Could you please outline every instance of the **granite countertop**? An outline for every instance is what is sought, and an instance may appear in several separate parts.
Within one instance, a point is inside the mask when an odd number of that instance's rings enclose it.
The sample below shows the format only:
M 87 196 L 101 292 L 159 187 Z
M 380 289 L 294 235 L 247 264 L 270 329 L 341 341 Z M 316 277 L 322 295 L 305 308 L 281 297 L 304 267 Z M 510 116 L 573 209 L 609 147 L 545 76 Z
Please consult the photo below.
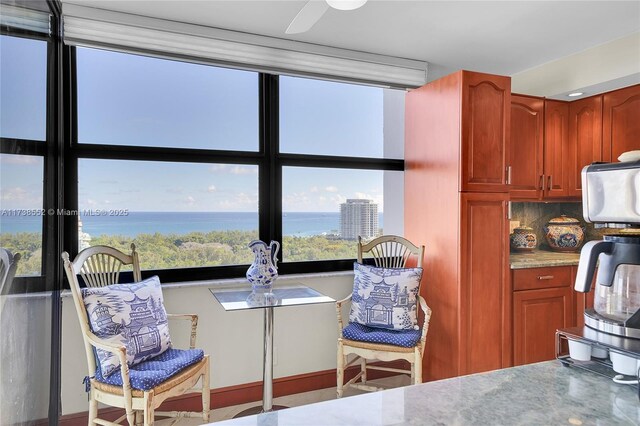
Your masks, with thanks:
M 314 425 L 330 426 L 335 425 L 408 425 L 443 424 L 464 425 L 468 424 L 485 425 L 545 425 L 640 424 L 640 405 L 636 389 L 628 385 L 615 384 L 611 380 L 587 371 L 564 366 L 557 360 L 516 367 L 350 397 L 230 420 L 216 424 L 232 426 L 243 425 L 263 426 Z
M 510 253 L 510 269 L 521 269 L 541 267 L 566 266 L 573 266 L 578 265 L 579 262 L 580 252 L 558 252 L 540 250 L 536 250 L 526 253 Z

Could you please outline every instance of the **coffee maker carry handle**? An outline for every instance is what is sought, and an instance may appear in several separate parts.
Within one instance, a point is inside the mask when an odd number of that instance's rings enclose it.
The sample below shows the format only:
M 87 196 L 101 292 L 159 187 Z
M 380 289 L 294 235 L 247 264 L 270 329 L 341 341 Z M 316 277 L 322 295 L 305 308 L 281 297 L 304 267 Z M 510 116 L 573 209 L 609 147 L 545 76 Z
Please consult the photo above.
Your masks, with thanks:
M 598 259 L 601 253 L 610 253 L 613 245 L 613 243 L 608 241 L 599 240 L 597 241 L 591 241 L 585 244 L 582 248 L 577 273 L 575 285 L 575 291 L 586 293 L 590 291 Z
M 271 254 L 272 258 L 272 262 L 275 268 L 276 267 L 277 267 L 278 258 L 277 257 L 278 251 L 279 253 L 280 246 L 279 242 L 274 240 L 275 241 L 271 241 L 270 246 Z M 273 250 L 272 246 L 274 246 L 275 244 L 275 250 Z

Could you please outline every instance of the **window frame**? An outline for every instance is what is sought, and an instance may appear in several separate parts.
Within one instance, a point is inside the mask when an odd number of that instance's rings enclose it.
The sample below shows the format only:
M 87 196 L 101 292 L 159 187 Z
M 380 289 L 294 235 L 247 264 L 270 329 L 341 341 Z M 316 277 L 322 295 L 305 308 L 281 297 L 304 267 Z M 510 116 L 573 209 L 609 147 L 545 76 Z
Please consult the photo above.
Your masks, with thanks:
M 65 207 L 70 210 L 78 210 L 78 159 L 131 160 L 179 163 L 183 162 L 196 163 L 254 165 L 258 166 L 258 214 L 259 238 L 264 241 L 282 241 L 282 167 L 292 166 L 303 167 L 404 171 L 404 159 L 394 159 L 281 153 L 279 149 L 279 75 L 258 73 L 258 151 L 238 151 L 167 147 L 151 147 L 126 145 L 87 144 L 78 142 L 76 48 L 71 48 L 72 115 L 71 120 L 72 135 L 68 148 L 69 160 L 65 169 Z M 143 278 L 158 275 L 163 282 L 195 281 L 244 277 L 249 264 L 146 270 L 142 271 Z M 327 272 L 349 270 L 355 260 L 355 256 L 350 259 L 292 262 L 282 259 L 278 266 L 280 274 Z M 78 253 L 78 229 L 72 222 L 66 222 L 64 245 L 73 257 Z M 207 66 L 220 66 L 218 63 Z M 185 61 L 161 58 L 165 60 Z
M 41 41 L 46 43 L 46 98 L 45 117 L 46 127 L 44 140 L 37 140 L 17 138 L 0 137 L 0 154 L 21 155 L 40 157 L 43 159 L 43 180 L 42 187 L 43 203 L 41 207 L 44 211 L 59 208 L 54 195 L 57 181 L 56 165 L 57 140 L 57 133 L 59 129 L 57 81 L 58 77 L 57 60 L 57 47 L 53 34 L 45 34 L 33 31 L 7 26 L 2 26 L 0 30 L 0 35 L 19 38 Z M 53 277 L 57 276 L 58 267 L 55 248 L 56 240 L 54 236 L 58 228 L 58 224 L 55 216 L 44 214 L 42 218 L 41 233 L 42 237 L 41 244 L 42 249 L 40 274 L 32 276 L 16 276 L 14 280 L 15 284 L 10 289 L 11 293 L 27 293 L 51 291 L 56 289 L 56 283 Z M 51 17 L 51 26 L 55 27 L 57 20 L 52 12 Z

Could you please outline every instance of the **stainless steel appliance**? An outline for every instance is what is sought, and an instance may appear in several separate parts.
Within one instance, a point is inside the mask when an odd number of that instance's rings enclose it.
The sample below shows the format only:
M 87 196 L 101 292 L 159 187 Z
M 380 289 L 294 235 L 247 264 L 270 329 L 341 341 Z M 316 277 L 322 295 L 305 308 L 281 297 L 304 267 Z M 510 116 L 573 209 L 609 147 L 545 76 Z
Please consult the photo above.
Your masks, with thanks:
M 589 242 L 582 248 L 574 290 L 580 292 L 589 292 L 595 279 L 594 308 L 584 310 L 585 326 L 557 330 L 556 356 L 566 364 L 587 369 L 609 377 L 618 383 L 638 385 L 640 376 L 640 160 L 627 162 L 604 164 L 595 164 L 585 167 L 582 172 L 583 214 L 586 221 L 594 223 L 597 228 L 611 228 L 602 240 Z M 565 354 L 568 346 L 569 354 Z
M 590 291 L 596 267 L 598 264 L 595 288 L 594 308 L 585 310 L 585 324 L 590 327 L 607 333 L 640 339 L 640 231 L 640 171 L 640 161 L 623 163 L 597 164 L 586 167 L 582 172 L 583 192 L 583 211 L 585 220 L 596 223 L 600 227 L 612 227 L 620 230 L 613 234 L 604 236 L 603 240 L 588 242 L 582 249 L 575 286 L 576 291 L 585 293 Z

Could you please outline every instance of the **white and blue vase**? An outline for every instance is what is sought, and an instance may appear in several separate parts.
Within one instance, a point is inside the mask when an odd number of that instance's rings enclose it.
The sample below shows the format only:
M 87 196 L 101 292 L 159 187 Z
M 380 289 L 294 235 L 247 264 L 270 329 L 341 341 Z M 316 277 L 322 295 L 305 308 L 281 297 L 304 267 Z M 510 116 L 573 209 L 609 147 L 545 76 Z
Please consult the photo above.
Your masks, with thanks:
M 277 254 L 280 248 L 280 244 L 276 241 L 271 241 L 269 245 L 260 240 L 255 240 L 249 243 L 249 248 L 254 252 L 254 260 L 247 271 L 246 276 L 247 280 L 251 283 L 253 291 L 271 292 L 274 281 L 278 277 L 277 266 Z

